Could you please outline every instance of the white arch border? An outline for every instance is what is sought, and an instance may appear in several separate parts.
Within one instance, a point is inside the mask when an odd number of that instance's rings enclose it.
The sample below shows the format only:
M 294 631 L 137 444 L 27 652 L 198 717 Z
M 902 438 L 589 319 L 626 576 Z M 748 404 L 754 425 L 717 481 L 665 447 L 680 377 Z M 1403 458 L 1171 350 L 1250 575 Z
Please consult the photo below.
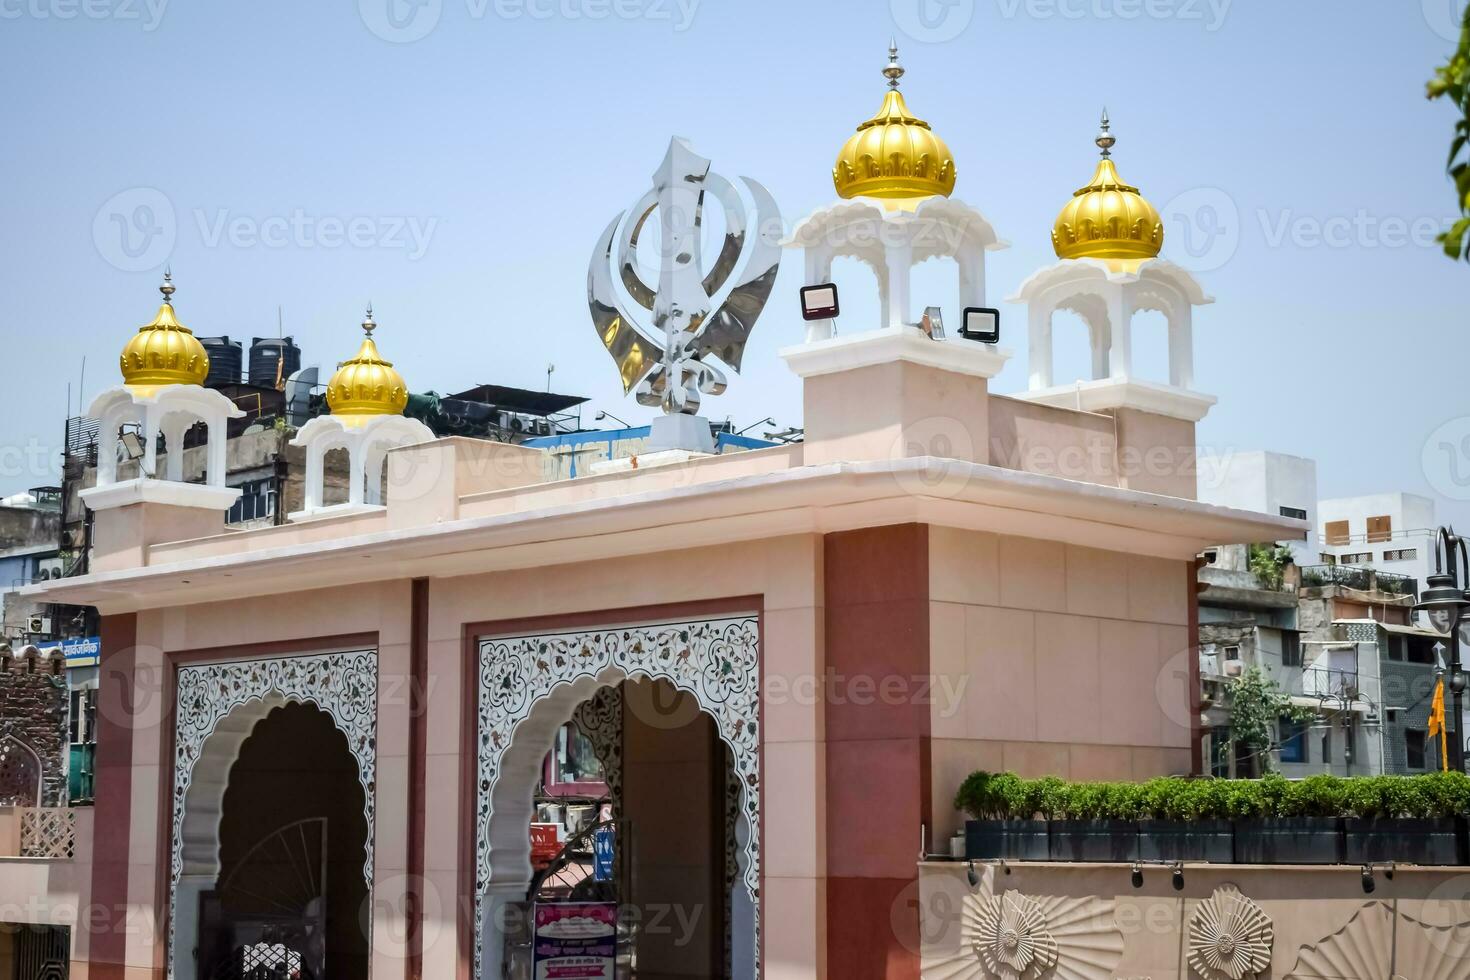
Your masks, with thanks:
M 185 830 L 191 807 L 209 825 L 206 836 L 215 842 L 214 855 L 189 860 L 218 869 L 217 838 L 221 807 L 230 765 L 256 722 L 275 707 L 292 702 L 311 704 L 328 714 L 347 740 L 364 792 L 364 815 L 367 827 L 363 873 L 371 896 L 374 865 L 375 784 L 378 656 L 375 650 L 194 665 L 179 668 L 176 698 L 167 974 L 173 978 L 177 894 L 181 874 L 185 871 L 186 837 L 199 835 Z M 195 782 L 196 767 L 206 754 L 225 769 L 212 780 Z M 236 725 L 223 724 L 234 715 L 242 722 Z
M 759 909 L 760 867 L 760 761 L 759 757 L 760 649 L 759 615 L 749 613 L 708 619 L 678 620 L 509 636 L 479 638 L 475 906 L 475 976 L 479 976 L 483 965 L 485 904 L 490 884 L 509 878 L 517 882 L 530 879 L 529 842 L 525 829 L 530 817 L 530 799 L 510 798 L 499 792 L 502 772 L 527 768 L 506 757 L 523 722 L 554 695 L 558 704 L 565 701 L 566 715 L 551 719 L 552 731 L 566 721 L 577 702 L 627 678 L 663 679 L 694 696 L 701 709 L 713 718 L 720 737 L 730 749 L 735 773 L 742 783 L 740 811 L 750 829 L 741 842 L 740 871 L 755 908 Z M 519 745 L 537 769 L 552 736 L 548 733 L 545 745 Z M 503 824 L 492 828 L 498 803 Z M 537 733 L 524 732 L 523 743 Z

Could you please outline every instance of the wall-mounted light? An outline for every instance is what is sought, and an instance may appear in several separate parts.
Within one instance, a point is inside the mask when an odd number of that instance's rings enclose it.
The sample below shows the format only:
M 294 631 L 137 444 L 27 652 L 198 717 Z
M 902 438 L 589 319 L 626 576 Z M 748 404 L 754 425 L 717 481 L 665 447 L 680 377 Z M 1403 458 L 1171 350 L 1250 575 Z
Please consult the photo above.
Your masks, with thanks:
M 803 319 L 808 321 L 835 318 L 839 313 L 839 303 L 837 286 L 831 283 L 801 287 L 800 292 Z
M 1174 866 L 1171 879 L 1174 890 L 1179 891 L 1183 891 L 1185 884 L 1182 862 L 1176 862 Z
M 1362 889 L 1365 894 L 1372 894 L 1376 889 L 1376 883 L 1371 865 L 1366 864 L 1362 866 L 1361 875 L 1361 885 Z
M 1134 863 L 1131 872 L 1131 884 L 1135 889 L 1143 887 L 1144 878 L 1142 869 L 1140 863 Z
M 946 335 L 943 322 L 942 309 L 937 306 L 928 306 L 925 310 L 919 325 L 921 330 L 932 340 L 944 340 Z
M 1000 338 L 1000 314 L 999 309 L 971 307 L 964 310 L 960 335 L 966 339 L 992 345 L 998 343 Z
M 978 886 L 980 878 L 973 861 L 973 860 L 967 862 L 967 877 L 969 884 L 972 888 Z

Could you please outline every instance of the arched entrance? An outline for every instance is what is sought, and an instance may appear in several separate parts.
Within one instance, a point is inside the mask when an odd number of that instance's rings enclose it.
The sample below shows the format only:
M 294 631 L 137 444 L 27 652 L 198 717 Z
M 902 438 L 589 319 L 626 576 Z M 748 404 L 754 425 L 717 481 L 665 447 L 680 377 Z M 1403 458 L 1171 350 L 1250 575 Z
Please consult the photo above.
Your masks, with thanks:
M 359 920 L 372 884 L 377 673 L 377 653 L 371 651 L 180 667 L 176 715 L 169 974 L 175 980 L 212 980 L 221 929 L 229 918 L 262 920 L 261 909 L 272 902 L 283 917 L 320 919 L 317 935 L 350 965 L 362 957 L 361 975 L 328 965 L 330 976 L 366 976 L 367 919 Z M 255 943 L 260 962 L 294 965 L 293 951 L 274 941 Z M 359 809 L 353 814 L 341 799 L 327 801 L 302 782 L 322 783 Z M 284 877 L 304 873 L 309 865 L 316 868 L 316 882 Z M 260 936 L 261 921 L 231 933 Z M 308 765 L 310 778 L 288 767 Z M 346 868 L 352 868 L 354 883 L 345 884 Z M 297 743 L 312 741 L 309 751 Z
M 702 724 L 710 734 L 697 775 L 725 811 L 725 785 L 735 801 L 719 825 L 733 828 L 737 884 L 720 910 L 731 919 L 734 938 L 728 960 L 738 964 L 736 976 L 753 975 L 758 958 L 759 858 L 759 621 L 754 614 L 713 619 L 658 623 L 480 639 L 479 662 L 476 918 L 476 973 L 481 979 L 500 976 L 504 907 L 524 901 L 532 878 L 529 835 L 534 793 L 545 757 L 562 725 L 576 716 L 584 702 L 607 703 L 599 692 L 621 685 L 627 702 L 631 681 L 650 681 L 685 698 L 694 707 L 689 730 L 696 741 Z M 621 779 L 625 784 L 638 762 L 625 754 L 632 745 L 624 731 Z M 723 880 L 725 844 L 722 832 L 717 854 L 706 860 Z M 633 809 L 625 792 L 623 806 Z

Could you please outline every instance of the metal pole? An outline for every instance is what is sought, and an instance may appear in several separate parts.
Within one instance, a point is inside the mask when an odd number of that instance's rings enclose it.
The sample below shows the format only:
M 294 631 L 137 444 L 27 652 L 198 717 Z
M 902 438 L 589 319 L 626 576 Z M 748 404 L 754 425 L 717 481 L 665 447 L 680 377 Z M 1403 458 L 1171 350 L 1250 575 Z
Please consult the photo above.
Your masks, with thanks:
M 1450 681 L 1452 693 L 1454 742 L 1451 757 L 1451 765 L 1455 772 L 1465 772 L 1465 747 L 1462 729 L 1463 709 L 1463 685 L 1460 681 L 1461 662 L 1460 657 L 1460 628 L 1466 608 L 1462 605 L 1458 610 L 1450 635 Z M 1451 530 L 1449 537 L 1451 548 L 1447 556 L 1450 571 L 1456 574 L 1456 587 L 1460 582 L 1457 570 L 1460 564 L 1454 549 L 1459 548 L 1459 558 L 1470 559 L 1467 555 L 1465 540 L 1455 536 Z M 1470 585 L 1470 564 L 1466 564 L 1466 583 Z

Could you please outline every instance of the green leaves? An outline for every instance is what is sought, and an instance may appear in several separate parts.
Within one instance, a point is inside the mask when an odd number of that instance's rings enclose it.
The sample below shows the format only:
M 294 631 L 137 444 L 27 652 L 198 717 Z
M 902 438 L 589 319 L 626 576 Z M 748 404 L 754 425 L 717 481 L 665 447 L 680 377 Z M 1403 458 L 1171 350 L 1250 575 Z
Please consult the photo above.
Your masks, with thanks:
M 1366 818 L 1451 817 L 1470 813 L 1470 777 L 1460 773 L 1439 773 L 1416 776 L 1337 777 L 1321 773 L 1298 781 L 1271 774 L 1259 780 L 1156 778 L 1143 783 L 1069 782 L 1050 776 L 1028 781 L 1010 773 L 974 772 L 962 782 L 954 803 L 977 819 L 1029 819 L 1035 817 L 1077 819 L 1162 819 L 1189 822 L 1214 819 L 1235 820 L 1262 817 L 1324 817 L 1353 816 Z
M 1448 257 L 1470 261 L 1470 159 L 1466 158 L 1467 143 L 1470 139 L 1470 6 L 1467 6 L 1458 49 L 1445 64 L 1435 69 L 1435 75 L 1427 84 L 1427 98 L 1432 99 L 1447 98 L 1460 112 L 1462 117 L 1456 123 L 1446 168 L 1456 187 L 1457 208 L 1464 216 L 1439 238 Z

